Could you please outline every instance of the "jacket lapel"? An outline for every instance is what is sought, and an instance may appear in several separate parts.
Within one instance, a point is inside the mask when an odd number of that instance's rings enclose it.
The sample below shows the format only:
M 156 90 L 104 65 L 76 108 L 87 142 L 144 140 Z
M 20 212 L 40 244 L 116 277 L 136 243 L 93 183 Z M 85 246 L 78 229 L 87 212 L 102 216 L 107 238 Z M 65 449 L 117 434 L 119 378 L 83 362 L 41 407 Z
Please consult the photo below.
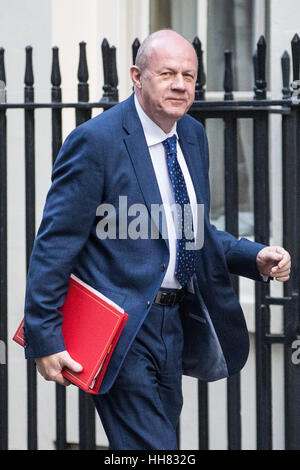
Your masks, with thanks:
M 124 111 L 123 126 L 128 135 L 124 139 L 126 147 L 133 165 L 139 186 L 147 207 L 151 216 L 151 210 L 154 204 L 155 205 L 163 207 L 160 192 L 148 147 L 140 121 L 135 108 L 133 96 L 131 96 L 127 101 L 128 105 Z M 163 231 L 161 224 L 156 219 L 151 217 L 152 222 L 156 227 L 161 236 Z M 167 238 L 165 240 L 167 246 L 169 246 Z
M 151 205 L 157 205 L 162 206 L 162 201 L 151 158 L 143 130 L 134 105 L 134 95 L 124 102 L 123 123 L 123 127 L 127 134 L 124 140 L 133 165 L 140 189 L 151 216 Z M 195 135 L 190 132 L 190 127 L 184 116 L 178 123 L 177 130 L 179 138 L 179 142 L 187 164 L 192 180 L 195 191 L 198 204 L 203 204 L 203 198 L 201 195 L 201 175 L 203 175 L 202 161 L 202 157 L 199 150 L 199 146 Z M 152 217 L 152 221 L 156 226 L 160 234 L 162 234 L 162 227 L 157 225 L 155 220 Z M 165 240 L 168 246 L 168 239 Z

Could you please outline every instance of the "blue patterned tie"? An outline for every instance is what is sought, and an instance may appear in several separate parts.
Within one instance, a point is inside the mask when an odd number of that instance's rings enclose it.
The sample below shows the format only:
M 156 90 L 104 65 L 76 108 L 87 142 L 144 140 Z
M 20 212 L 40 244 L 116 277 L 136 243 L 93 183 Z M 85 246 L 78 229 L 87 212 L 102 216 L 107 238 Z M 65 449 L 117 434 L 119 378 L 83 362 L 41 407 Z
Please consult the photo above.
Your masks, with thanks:
M 177 139 L 176 135 L 174 135 L 162 142 L 165 149 L 169 174 L 175 198 L 175 202 L 180 210 L 181 214 L 178 214 L 178 230 L 176 261 L 175 276 L 183 288 L 185 286 L 195 271 L 195 263 L 196 259 L 194 250 L 186 250 L 186 243 L 190 243 L 194 242 L 194 238 L 186 239 L 186 234 L 192 234 L 192 218 L 191 207 L 186 185 L 182 171 L 177 159 L 177 149 L 176 147 Z M 187 226 L 187 221 L 191 225 Z

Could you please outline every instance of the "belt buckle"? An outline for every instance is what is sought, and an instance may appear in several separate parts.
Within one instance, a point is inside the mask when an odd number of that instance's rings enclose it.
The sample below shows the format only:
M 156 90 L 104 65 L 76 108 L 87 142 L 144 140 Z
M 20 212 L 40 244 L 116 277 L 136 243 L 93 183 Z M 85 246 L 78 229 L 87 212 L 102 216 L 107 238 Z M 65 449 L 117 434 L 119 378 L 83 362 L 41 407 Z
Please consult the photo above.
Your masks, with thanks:
M 160 305 L 167 306 L 173 306 L 176 304 L 177 296 L 175 292 L 168 292 L 162 291 L 158 293 L 157 300 Z
M 170 301 L 169 306 L 173 307 L 177 302 L 176 303 L 177 299 L 177 294 L 174 292 L 170 292 Z
M 157 303 L 163 306 L 168 306 L 168 300 L 170 293 L 163 291 L 158 291 L 155 301 Z

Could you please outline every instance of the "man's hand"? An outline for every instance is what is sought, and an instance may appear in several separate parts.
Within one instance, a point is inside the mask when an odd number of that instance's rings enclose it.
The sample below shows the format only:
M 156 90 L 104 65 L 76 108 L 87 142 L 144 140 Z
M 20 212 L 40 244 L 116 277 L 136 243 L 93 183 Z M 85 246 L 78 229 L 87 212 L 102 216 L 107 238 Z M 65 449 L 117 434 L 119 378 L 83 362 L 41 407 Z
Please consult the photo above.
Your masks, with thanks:
M 260 274 L 275 278 L 278 281 L 285 282 L 290 278 L 291 264 L 291 258 L 288 252 L 284 248 L 277 246 L 271 246 L 263 249 L 258 253 L 257 258 L 257 266 Z
M 63 368 L 67 368 L 73 372 L 77 373 L 82 371 L 82 366 L 76 362 L 72 359 L 67 351 L 63 351 L 49 356 L 45 356 L 40 358 L 36 358 L 35 360 L 39 373 L 48 381 L 54 381 L 62 385 L 66 386 L 70 385 L 71 382 L 64 378 L 61 372 Z

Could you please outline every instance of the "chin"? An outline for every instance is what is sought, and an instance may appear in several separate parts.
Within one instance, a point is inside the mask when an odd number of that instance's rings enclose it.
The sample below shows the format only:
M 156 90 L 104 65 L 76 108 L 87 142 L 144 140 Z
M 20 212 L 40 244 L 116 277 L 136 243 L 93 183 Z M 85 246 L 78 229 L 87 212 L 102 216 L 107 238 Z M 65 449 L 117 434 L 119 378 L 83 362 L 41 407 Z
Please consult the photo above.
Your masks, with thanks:
M 173 113 L 169 113 L 169 117 L 171 117 L 175 120 L 178 121 L 185 113 L 185 111 L 179 112 L 180 111 L 175 112 L 175 110 Z
M 173 117 L 177 117 L 178 120 L 181 117 L 188 111 L 189 107 L 188 108 L 185 102 L 184 104 L 168 106 L 166 110 L 166 113 Z

